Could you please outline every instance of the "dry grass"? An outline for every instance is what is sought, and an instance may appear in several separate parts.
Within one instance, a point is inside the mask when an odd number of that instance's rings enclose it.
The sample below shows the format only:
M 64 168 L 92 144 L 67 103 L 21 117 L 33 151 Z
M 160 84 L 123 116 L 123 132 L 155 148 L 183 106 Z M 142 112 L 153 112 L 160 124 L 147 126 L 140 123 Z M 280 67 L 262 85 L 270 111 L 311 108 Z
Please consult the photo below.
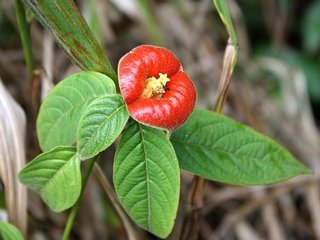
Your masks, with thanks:
M 287 182 L 263 187 L 237 187 L 214 183 L 208 184 L 205 192 L 199 239 L 257 240 L 264 239 L 276 240 L 295 239 L 320 239 L 320 158 L 320 140 L 319 129 L 314 118 L 306 86 L 306 76 L 302 70 L 290 67 L 281 59 L 269 57 L 253 57 L 251 53 L 250 33 L 247 28 L 241 7 L 235 0 L 228 1 L 239 39 L 239 61 L 231 82 L 229 97 L 226 103 L 225 113 L 277 140 L 292 151 L 295 156 L 315 171 L 314 175 L 295 178 Z M 44 97 L 54 84 L 67 75 L 78 70 L 54 43 L 51 36 L 34 20 L 32 26 L 33 48 L 38 69 L 38 79 L 28 82 L 21 48 L 17 39 L 12 43 L 2 44 L 0 48 L 0 74 L 6 89 L 0 84 L 0 150 L 1 178 L 5 188 L 6 208 L 10 219 L 22 229 L 25 229 L 26 220 L 24 216 L 26 203 L 25 190 L 17 183 L 16 174 L 24 163 L 26 153 L 29 160 L 39 152 L 34 135 L 34 122 L 40 98 Z M 158 26 L 164 45 L 176 53 L 183 63 L 184 68 L 196 85 L 199 94 L 197 106 L 213 109 L 221 73 L 227 34 L 215 10 L 211 1 L 171 0 L 173 1 L 151 1 Z M 122 55 L 138 44 L 153 43 L 146 21 L 135 1 L 112 1 L 92 0 L 96 16 L 100 25 L 100 42 L 103 43 L 114 66 Z M 125 239 L 125 234 L 118 219 L 96 181 L 92 179 L 87 190 L 75 227 L 74 239 Z M 59 239 L 65 222 L 65 214 L 52 214 L 32 192 L 29 196 L 29 239 Z M 262 30 L 270 33 L 272 43 L 279 51 L 286 47 L 286 26 L 290 20 L 288 15 L 280 11 L 273 1 L 263 1 L 258 7 L 265 9 L 266 15 L 260 17 L 266 20 L 268 28 Z M 183 211 L 187 193 L 192 176 L 182 173 L 182 195 L 181 206 L 175 229 L 169 239 L 178 239 L 183 217 Z M 113 148 L 105 153 L 101 162 L 108 177 L 111 176 Z M 14 11 L 8 0 L 2 1 L 3 10 L 15 27 Z M 9 90 L 26 112 L 29 124 L 25 127 L 23 113 L 8 95 Z M 78 1 L 85 15 L 90 19 L 89 5 L 87 1 Z M 280 92 L 276 97 L 269 92 L 275 85 Z M 24 130 L 28 133 L 26 149 L 24 147 Z M 37 86 L 36 81 L 41 81 L 41 88 Z M 153 239 L 148 235 L 145 239 Z

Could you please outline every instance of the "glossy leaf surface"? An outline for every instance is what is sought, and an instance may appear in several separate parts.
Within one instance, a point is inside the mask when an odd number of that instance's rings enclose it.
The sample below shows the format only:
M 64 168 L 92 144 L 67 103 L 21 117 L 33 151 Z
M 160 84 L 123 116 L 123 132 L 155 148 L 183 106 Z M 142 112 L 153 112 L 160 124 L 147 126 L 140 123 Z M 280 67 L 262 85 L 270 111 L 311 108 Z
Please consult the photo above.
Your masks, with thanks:
M 238 56 L 238 42 L 237 35 L 232 22 L 228 7 L 227 1 L 223 0 L 213 0 L 213 2 L 222 21 L 228 33 L 230 41 L 232 42 L 228 42 L 224 55 L 223 68 L 221 75 L 230 78 L 236 64 Z M 220 104 L 222 103 L 217 103 Z
M 105 149 L 112 144 L 119 135 L 124 127 L 129 117 L 126 107 L 123 101 L 121 96 L 117 94 L 107 95 L 97 98 L 90 103 L 80 119 L 78 131 L 78 150 L 80 154 L 82 159 L 86 159 L 94 156 Z
M 110 78 L 102 74 L 95 72 L 81 72 L 72 75 L 61 81 L 49 94 L 41 106 L 37 122 L 37 132 L 41 148 L 43 151 L 47 151 L 57 146 L 66 145 L 71 145 L 75 143 L 78 124 L 81 115 L 90 101 L 91 101 L 95 98 L 108 94 L 115 94 L 116 92 L 114 84 Z
M 43 200 L 53 211 L 60 212 L 74 205 L 81 193 L 81 183 L 80 160 L 74 147 L 56 147 L 50 151 L 40 155 L 33 160 L 22 169 L 19 175 L 20 182 L 26 185 L 30 188 L 40 193 L 40 195 Z
M 165 238 L 172 230 L 176 216 L 179 198 L 180 176 L 178 162 L 173 147 L 162 130 L 152 128 L 133 122 L 125 132 L 124 132 L 116 153 L 114 165 L 114 174 L 113 178 L 116 192 L 123 207 L 132 219 L 138 224 L 145 229 L 160 237 Z
M 210 111 L 200 109 L 196 109 L 186 123 L 180 128 L 172 134 L 171 139 L 179 160 L 180 167 L 194 174 L 204 178 L 220 182 L 239 185 L 260 185 L 269 184 L 281 181 L 303 174 L 309 174 L 311 171 L 298 161 L 284 148 L 277 143 L 250 128 L 243 125 L 229 118 Z

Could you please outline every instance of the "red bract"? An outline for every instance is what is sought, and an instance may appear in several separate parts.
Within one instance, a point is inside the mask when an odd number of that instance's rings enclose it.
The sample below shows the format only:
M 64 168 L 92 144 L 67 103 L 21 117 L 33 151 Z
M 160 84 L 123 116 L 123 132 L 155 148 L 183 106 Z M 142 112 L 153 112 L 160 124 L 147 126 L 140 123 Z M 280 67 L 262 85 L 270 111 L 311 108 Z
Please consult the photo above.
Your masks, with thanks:
M 183 124 L 193 111 L 196 99 L 196 91 L 192 82 L 188 76 L 183 70 L 179 61 L 172 52 L 164 48 L 146 45 L 137 47 L 127 54 L 120 60 L 118 68 L 118 74 L 121 93 L 127 105 L 130 115 L 139 122 L 155 127 L 173 130 Z

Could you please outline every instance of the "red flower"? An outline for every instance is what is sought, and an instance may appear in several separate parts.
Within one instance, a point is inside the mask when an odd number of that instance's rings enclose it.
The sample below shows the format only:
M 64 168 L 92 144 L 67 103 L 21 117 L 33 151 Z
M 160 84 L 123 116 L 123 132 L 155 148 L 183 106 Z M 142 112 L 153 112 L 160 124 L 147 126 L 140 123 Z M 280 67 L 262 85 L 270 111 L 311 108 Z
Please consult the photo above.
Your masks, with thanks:
M 196 91 L 192 82 L 188 76 L 183 70 L 179 61 L 172 52 L 164 48 L 146 45 L 142 45 L 133 49 L 120 60 L 118 68 L 118 74 L 121 93 L 127 105 L 130 115 L 137 121 L 150 126 L 172 130 L 182 125 L 193 111 L 196 99 Z

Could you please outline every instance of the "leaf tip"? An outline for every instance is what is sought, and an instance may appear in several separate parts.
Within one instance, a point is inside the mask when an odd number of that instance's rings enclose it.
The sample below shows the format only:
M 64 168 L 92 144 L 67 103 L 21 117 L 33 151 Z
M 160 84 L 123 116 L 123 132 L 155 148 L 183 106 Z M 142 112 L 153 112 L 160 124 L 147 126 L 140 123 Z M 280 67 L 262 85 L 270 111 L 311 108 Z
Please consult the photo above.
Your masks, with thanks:
M 315 173 L 315 171 L 311 168 L 308 167 L 304 165 L 302 165 L 301 171 L 301 175 L 314 175 Z

